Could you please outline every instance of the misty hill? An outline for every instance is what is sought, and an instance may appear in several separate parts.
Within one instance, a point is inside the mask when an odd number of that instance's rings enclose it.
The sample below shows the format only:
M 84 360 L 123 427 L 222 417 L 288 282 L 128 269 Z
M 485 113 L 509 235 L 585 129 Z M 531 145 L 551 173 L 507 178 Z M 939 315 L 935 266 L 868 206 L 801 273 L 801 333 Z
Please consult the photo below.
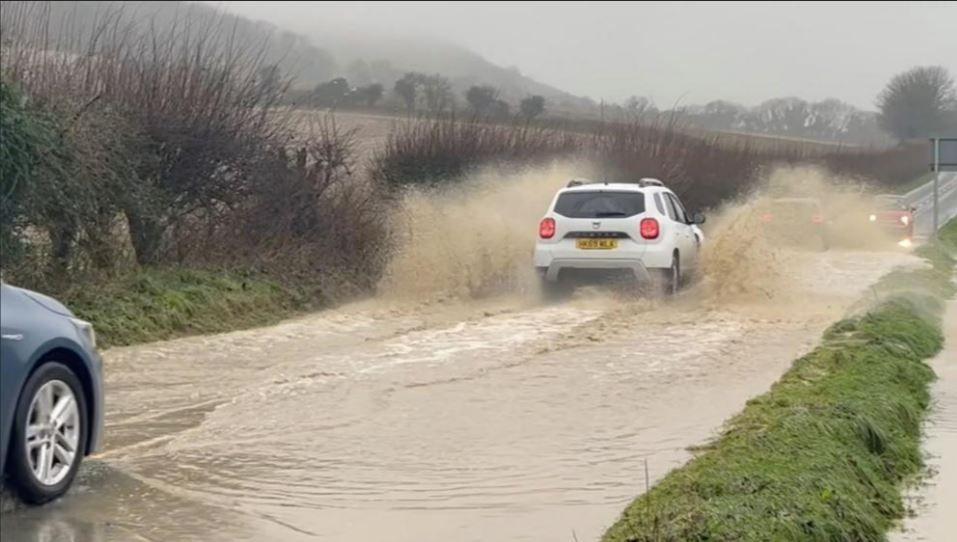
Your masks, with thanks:
M 490 85 L 498 89 L 500 98 L 514 105 L 529 95 L 538 94 L 548 99 L 550 110 L 573 114 L 581 114 L 597 110 L 597 104 L 591 99 L 576 96 L 523 75 L 518 69 L 499 66 L 472 51 L 453 43 L 426 37 L 356 36 L 329 31 L 309 38 L 323 49 L 329 51 L 338 60 L 340 74 L 357 86 L 376 82 L 385 84 L 387 88 L 407 71 L 414 71 L 430 74 L 439 74 L 449 79 L 459 98 L 473 85 Z
M 3 12 L 25 16 L 48 16 L 50 23 L 50 48 L 77 53 L 87 54 L 110 47 L 131 35 L 146 35 L 152 31 L 161 36 L 174 32 L 186 34 L 197 29 L 205 29 L 220 43 L 231 42 L 236 48 L 255 56 L 264 64 L 278 64 L 284 73 L 297 74 L 305 79 L 315 81 L 327 80 L 337 74 L 337 64 L 331 54 L 313 45 L 304 37 L 281 29 L 271 24 L 226 13 L 203 4 L 165 0 L 117 2 L 110 1 L 40 2 L 3 2 Z M 0 17 L 0 31 L 6 40 L 10 38 L 10 28 L 17 26 L 6 17 Z
M 25 13 L 49 14 L 51 25 L 51 47 L 76 53 L 90 53 L 90 35 L 99 35 L 97 47 L 110 47 L 110 40 L 122 40 L 127 33 L 169 33 L 185 27 L 215 29 L 217 39 L 233 42 L 258 57 L 263 65 L 278 65 L 282 74 L 292 77 L 294 87 L 310 90 L 336 77 L 345 77 L 353 87 L 380 82 L 388 92 L 396 80 L 409 71 L 441 75 L 449 79 L 460 106 L 467 89 L 473 85 L 490 85 L 499 91 L 499 97 L 513 106 L 528 95 L 539 94 L 546 98 L 548 115 L 575 118 L 629 118 L 632 112 L 627 105 L 606 104 L 603 110 L 592 99 L 576 96 L 523 75 L 518 69 L 500 66 L 459 45 L 427 37 L 402 37 L 368 33 L 360 34 L 335 28 L 332 22 L 306 36 L 282 29 L 272 24 L 228 13 L 207 4 L 174 1 L 146 2 L 114 2 L 101 0 L 70 2 L 3 2 L 3 12 L 16 3 L 31 6 Z M 875 113 L 859 110 L 836 99 L 810 103 L 798 98 L 776 98 L 751 108 L 725 101 L 714 101 L 702 106 L 685 107 L 675 112 L 691 125 L 710 130 L 742 132 L 870 145 L 886 145 L 890 140 L 877 126 Z M 0 32 L 6 40 L 10 36 L 5 28 L 5 17 L 0 17 Z
M 423 38 L 357 37 L 331 29 L 318 35 L 305 36 L 279 28 L 273 24 L 232 14 L 206 4 L 171 1 L 148 2 L 144 1 L 114 2 L 101 0 L 69 2 L 4 2 L 30 5 L 33 13 L 48 13 L 51 21 L 51 47 L 77 53 L 89 51 L 89 35 L 100 34 L 98 47 L 110 47 L 109 39 L 122 39 L 127 32 L 137 33 L 156 32 L 163 34 L 188 25 L 194 28 L 215 28 L 221 40 L 233 40 L 249 52 L 261 56 L 263 64 L 277 64 L 284 75 L 292 77 L 294 87 L 309 89 L 336 77 L 345 77 L 354 86 L 380 82 L 387 90 L 406 72 L 415 71 L 448 77 L 458 98 L 472 85 L 491 85 L 499 90 L 501 98 L 513 104 L 533 93 L 547 97 L 551 109 L 569 114 L 586 111 L 596 107 L 592 100 L 575 96 L 527 77 L 514 68 L 506 68 L 493 64 L 477 54 L 454 44 Z M 121 26 L 121 32 L 99 31 Z

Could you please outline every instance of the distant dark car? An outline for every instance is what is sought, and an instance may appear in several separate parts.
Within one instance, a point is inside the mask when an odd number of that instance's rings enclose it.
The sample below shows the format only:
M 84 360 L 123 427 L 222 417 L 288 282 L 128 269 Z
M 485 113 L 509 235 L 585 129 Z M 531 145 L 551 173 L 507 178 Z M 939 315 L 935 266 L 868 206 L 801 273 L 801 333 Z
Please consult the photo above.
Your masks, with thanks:
M 914 208 L 906 203 L 901 196 L 893 195 L 878 195 L 873 198 L 872 211 L 868 218 L 869 222 L 873 224 L 892 237 L 895 242 L 906 245 L 912 242 L 914 233 Z
M 830 235 L 829 226 L 820 200 L 808 197 L 792 197 L 790 198 L 777 198 L 762 202 L 758 207 L 758 216 L 764 227 L 765 234 L 777 242 L 795 246 L 818 248 L 826 251 L 830 245 Z
M 97 449 L 103 422 L 102 362 L 96 350 L 95 334 L 90 324 L 78 319 L 58 301 L 37 293 L 0 283 L 0 422 L 0 469 L 15 486 L 23 500 L 37 505 L 55 498 L 68 491 L 84 456 Z

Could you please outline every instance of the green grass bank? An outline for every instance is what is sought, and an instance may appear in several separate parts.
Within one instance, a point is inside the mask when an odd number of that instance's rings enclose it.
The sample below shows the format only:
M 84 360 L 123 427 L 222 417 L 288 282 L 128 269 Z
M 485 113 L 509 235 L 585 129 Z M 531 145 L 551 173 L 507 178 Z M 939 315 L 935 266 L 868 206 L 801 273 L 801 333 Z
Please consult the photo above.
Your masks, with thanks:
M 129 274 L 100 283 L 80 284 L 57 297 L 80 317 L 94 323 L 101 346 L 118 346 L 173 338 L 187 335 L 228 331 L 267 325 L 316 306 L 315 298 L 296 288 L 285 285 L 256 274 L 179 269 L 143 268 Z
M 604 541 L 846 540 L 851 541 L 884 540 L 886 531 L 904 512 L 901 496 L 902 481 L 921 468 L 920 437 L 921 421 L 930 401 L 928 386 L 935 376 L 924 362 L 942 347 L 940 322 L 944 298 L 955 292 L 951 279 L 957 251 L 957 220 L 948 224 L 937 243 L 920 248 L 919 253 L 932 265 L 926 269 L 891 272 L 875 288 L 877 302 L 858 316 L 839 321 L 825 332 L 820 346 L 797 361 L 767 393 L 748 402 L 746 408 L 728 422 L 722 434 L 687 464 L 673 471 L 627 507 L 619 520 L 605 533 Z

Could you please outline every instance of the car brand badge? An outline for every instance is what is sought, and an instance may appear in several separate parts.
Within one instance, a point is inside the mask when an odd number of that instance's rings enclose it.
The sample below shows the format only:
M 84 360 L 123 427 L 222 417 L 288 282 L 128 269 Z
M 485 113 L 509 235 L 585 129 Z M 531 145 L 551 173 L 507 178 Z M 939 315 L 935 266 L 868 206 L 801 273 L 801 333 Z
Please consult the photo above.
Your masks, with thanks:
M 593 221 L 592 223 L 593 229 L 599 229 L 601 225 L 601 222 L 599 221 Z

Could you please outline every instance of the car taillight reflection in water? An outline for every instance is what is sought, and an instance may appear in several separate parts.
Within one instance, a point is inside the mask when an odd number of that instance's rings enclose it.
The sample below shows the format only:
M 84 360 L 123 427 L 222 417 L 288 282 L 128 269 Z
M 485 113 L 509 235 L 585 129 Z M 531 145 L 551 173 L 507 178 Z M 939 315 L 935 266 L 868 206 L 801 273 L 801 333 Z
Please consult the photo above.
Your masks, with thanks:
M 653 218 L 646 218 L 641 220 L 640 225 L 640 235 L 645 239 L 656 239 L 659 235 L 659 224 L 657 220 Z
M 556 228 L 556 224 L 554 219 L 550 218 L 544 218 L 540 223 L 539 232 L 540 238 L 545 239 L 551 239 L 555 234 Z

